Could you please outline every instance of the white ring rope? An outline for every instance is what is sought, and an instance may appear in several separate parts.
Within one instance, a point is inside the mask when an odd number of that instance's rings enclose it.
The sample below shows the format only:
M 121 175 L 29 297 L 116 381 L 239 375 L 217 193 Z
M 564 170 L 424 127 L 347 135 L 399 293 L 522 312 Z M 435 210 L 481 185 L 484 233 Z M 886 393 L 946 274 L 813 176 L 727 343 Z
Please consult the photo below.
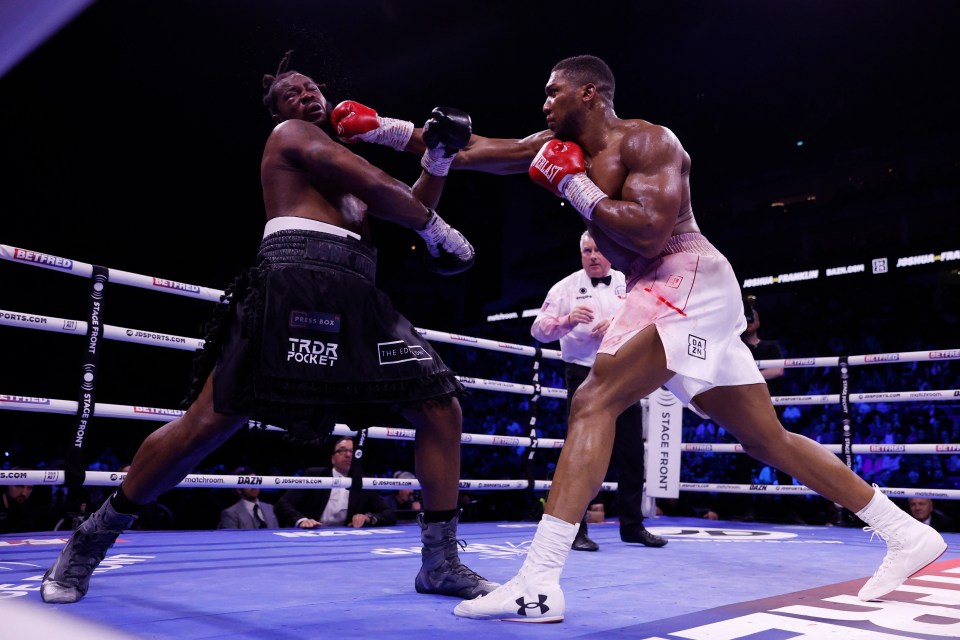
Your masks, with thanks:
M 175 488 L 240 488 L 255 486 L 265 489 L 312 488 L 319 489 L 352 486 L 351 478 L 316 476 L 303 477 L 295 476 L 189 474 Z M 820 495 L 803 485 L 773 485 L 718 483 L 695 483 L 681 482 L 680 489 L 686 491 L 749 494 L 763 494 Z M 18 470 L 14 471 L 0 471 L 0 485 L 59 485 L 65 482 L 66 476 L 63 470 Z M 950 499 L 960 499 L 960 490 L 947 489 L 899 488 L 879 487 L 882 492 L 894 498 L 920 497 Z M 475 490 L 521 490 L 530 488 L 527 480 L 459 480 L 459 488 Z M 422 489 L 417 479 L 369 478 L 361 478 L 362 488 L 375 490 Z M 84 486 L 118 486 L 125 477 L 125 472 L 87 471 Z M 552 481 L 536 480 L 532 489 L 538 491 L 549 491 Z M 616 491 L 617 483 L 604 482 L 600 488 L 604 491 Z
M 166 347 L 190 351 L 195 351 L 203 347 L 205 340 L 155 332 L 151 332 L 103 324 L 103 337 L 107 339 Z M 67 319 L 37 314 L 28 314 L 0 309 L 0 324 L 10 326 L 83 336 L 87 333 L 88 325 L 87 321 Z
M 262 489 L 315 488 L 351 487 L 351 478 L 254 475 L 242 475 L 190 474 L 176 487 L 181 488 L 239 488 L 259 485 Z M 755 485 L 727 483 L 681 483 L 681 489 L 696 492 L 716 492 L 750 494 L 769 494 L 820 495 L 803 485 Z M 61 470 L 19 470 L 0 473 L 0 484 L 62 484 L 65 479 L 65 472 Z M 892 488 L 880 487 L 881 491 L 893 497 L 921 497 L 955 499 L 960 498 L 960 490 L 911 488 Z M 515 490 L 528 488 L 527 480 L 460 480 L 460 489 L 489 490 Z M 417 479 L 362 478 L 362 488 L 378 490 L 413 489 L 417 490 L 422 488 Z M 85 486 L 118 486 L 127 474 L 123 472 L 88 471 Z M 534 490 L 549 490 L 552 481 L 537 481 Z M 601 490 L 616 490 L 617 484 L 604 482 Z
M 110 282 L 156 291 L 161 291 L 188 297 L 216 302 L 220 300 L 224 291 L 129 272 L 115 269 L 108 269 Z M 45 268 L 73 275 L 89 278 L 93 275 L 93 265 L 48 254 L 0 244 L 0 259 L 27 265 Z
M 106 339 L 193 351 L 202 348 L 204 340 L 103 324 L 103 334 Z M 81 336 L 86 334 L 87 322 L 34 314 L 29 314 L 0 309 L 0 325 L 49 331 Z M 417 332 L 430 341 L 469 346 L 527 356 L 535 356 L 535 348 L 425 329 L 416 328 Z M 925 400 L 951 400 L 960 397 L 960 389 L 862 393 L 851 394 L 851 402 L 899 402 Z M 937 351 L 911 352 L 850 356 L 848 364 L 868 364 L 896 362 L 913 362 L 952 359 L 960 359 L 960 350 L 941 350 Z M 535 391 L 533 385 L 518 384 L 505 381 L 458 377 L 466 387 L 530 395 Z M 775 405 L 811 405 L 840 404 L 840 394 L 775 396 L 771 399 Z M 839 358 L 820 358 L 769 360 L 757 361 L 760 368 L 777 367 L 813 367 L 836 366 Z M 541 394 L 546 397 L 566 398 L 566 389 L 541 387 Z M 559 359 L 558 351 L 549 355 L 550 359 Z M 796 364 L 801 361 L 815 364 Z M 824 364 L 832 360 L 833 365 Z
M 189 474 L 176 488 L 240 488 L 255 486 L 265 489 L 314 488 L 349 488 L 352 484 L 352 478 L 324 476 L 293 476 Z M 0 471 L 0 485 L 9 484 L 63 484 L 67 478 L 63 470 L 19 470 L 15 471 Z M 477 490 L 515 490 L 530 488 L 527 480 L 459 480 L 459 488 Z M 363 489 L 383 490 L 406 489 L 422 489 L 417 479 L 371 478 L 361 478 Z M 84 486 L 118 486 L 126 476 L 126 472 L 87 471 Z M 549 490 L 552 481 L 534 481 L 535 490 Z M 616 490 L 618 484 L 605 482 L 602 486 L 603 490 Z
M 327 488 L 351 485 L 351 480 L 329 477 L 253 476 L 190 474 L 177 487 L 237 488 L 254 484 L 276 488 Z M 216 302 L 221 301 L 224 291 L 108 268 L 109 282 Z M 0 259 L 91 278 L 93 265 L 0 243 Z M 103 338 L 192 351 L 202 348 L 204 340 L 103 324 Z M 0 309 L 0 325 L 86 336 L 87 322 Z M 427 340 L 533 357 L 537 356 L 537 348 L 439 331 L 415 328 Z M 960 349 L 947 349 L 849 356 L 846 361 L 849 366 L 960 359 Z M 79 409 L 76 401 L 0 394 L 0 410 L 73 414 Z M 680 482 L 680 490 L 699 492 L 817 494 L 803 485 L 752 485 Z M 120 405 L 96 402 L 92 415 L 97 417 L 168 421 L 184 414 L 182 410 Z M 853 444 L 851 449 L 854 454 L 960 454 L 960 444 L 943 443 L 939 444 Z M 960 397 L 959 389 L 849 394 L 851 403 L 955 400 Z M 561 449 L 565 441 L 561 439 L 464 433 L 461 443 L 543 449 Z M 67 475 L 61 470 L 0 471 L 0 484 L 64 484 Z M 530 395 L 538 391 L 533 385 L 457 376 L 465 387 Z M 759 368 L 839 367 L 840 356 L 756 361 Z M 773 396 L 774 405 L 813 405 L 840 404 L 840 394 Z M 528 480 L 460 480 L 460 489 L 495 490 L 532 488 Z M 883 492 L 895 497 L 960 498 L 960 490 L 934 489 L 880 488 Z M 741 444 L 705 443 L 681 443 L 681 452 L 744 453 Z M 363 488 L 383 489 L 420 488 L 417 480 L 361 478 Z M 414 440 L 416 430 L 393 427 L 371 427 L 366 432 L 370 438 Z M 94 486 L 118 486 L 125 474 L 118 472 L 86 471 L 84 484 Z M 544 397 L 566 398 L 567 390 L 540 386 L 539 391 Z M 345 424 L 336 424 L 332 435 L 357 435 Z M 540 349 L 540 356 L 560 361 L 560 350 Z M 549 490 L 551 482 L 536 480 L 531 485 L 536 490 Z M 833 453 L 842 453 L 842 445 L 824 445 Z M 250 423 L 258 429 L 284 431 L 276 427 Z M 616 490 L 617 483 L 604 483 L 601 490 Z

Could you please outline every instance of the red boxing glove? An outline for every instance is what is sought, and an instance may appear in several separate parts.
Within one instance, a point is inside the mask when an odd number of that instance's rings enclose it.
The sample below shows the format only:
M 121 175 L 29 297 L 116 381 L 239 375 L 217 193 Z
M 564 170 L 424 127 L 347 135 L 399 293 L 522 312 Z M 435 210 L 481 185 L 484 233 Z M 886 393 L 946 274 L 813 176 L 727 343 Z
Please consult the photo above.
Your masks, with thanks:
M 374 109 L 350 100 L 342 102 L 335 107 L 331 113 L 331 123 L 337 135 L 346 142 L 354 142 L 358 140 L 389 146 L 397 150 L 403 150 L 409 141 L 414 129 L 414 123 L 390 118 L 381 118 Z
M 593 210 L 598 202 L 608 196 L 587 176 L 582 151 L 576 143 L 552 140 L 544 144 L 529 167 L 528 174 L 534 182 L 547 188 L 559 196 L 566 198 L 586 220 L 591 220 Z
M 350 100 L 339 103 L 333 110 L 330 117 L 331 123 L 338 136 L 349 142 L 353 142 L 355 137 L 363 140 L 362 136 L 376 129 L 380 126 L 377 112 L 371 108 Z
M 554 139 L 545 143 L 535 157 L 528 170 L 528 174 L 534 182 L 552 191 L 558 196 L 563 197 L 563 189 L 567 181 L 574 175 L 578 173 L 586 173 L 582 151 L 578 145 L 572 142 L 566 142 Z

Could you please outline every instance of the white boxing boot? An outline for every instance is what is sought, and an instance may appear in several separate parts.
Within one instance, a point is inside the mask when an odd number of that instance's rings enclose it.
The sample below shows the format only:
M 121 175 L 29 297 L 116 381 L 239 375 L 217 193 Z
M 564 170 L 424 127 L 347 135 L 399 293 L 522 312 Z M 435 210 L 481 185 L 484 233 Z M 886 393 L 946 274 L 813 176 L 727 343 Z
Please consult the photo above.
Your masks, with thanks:
M 882 564 L 857 594 L 859 599 L 865 601 L 879 598 L 895 590 L 911 576 L 936 560 L 946 551 L 947 545 L 943 538 L 936 530 L 917 520 L 896 505 L 874 485 L 875 494 L 867 506 L 855 514 L 868 525 L 864 530 L 879 536 L 887 543 L 887 552 Z
M 574 538 L 579 530 L 579 523 L 572 524 L 545 514 L 540 522 L 527 556 L 518 574 L 510 580 L 490 593 L 476 599 L 463 601 L 454 608 L 455 615 L 475 619 L 536 623 L 561 622 L 564 616 L 565 606 L 564 596 L 559 584 L 559 579 Z

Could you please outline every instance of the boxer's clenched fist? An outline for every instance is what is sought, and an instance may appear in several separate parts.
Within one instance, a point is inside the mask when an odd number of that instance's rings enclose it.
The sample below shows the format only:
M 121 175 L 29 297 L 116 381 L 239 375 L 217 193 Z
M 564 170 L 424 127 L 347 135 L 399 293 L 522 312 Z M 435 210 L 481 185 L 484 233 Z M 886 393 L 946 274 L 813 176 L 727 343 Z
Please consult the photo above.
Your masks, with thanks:
M 436 176 L 443 176 L 447 175 L 454 156 L 457 152 L 468 144 L 472 133 L 472 120 L 466 112 L 450 107 L 436 107 L 431 111 L 431 116 L 423 126 L 423 139 L 427 149 L 422 158 L 421 165 L 429 174 Z
M 428 254 L 426 260 L 427 268 L 443 275 L 451 275 L 460 273 L 468 269 L 473 264 L 475 255 L 474 248 L 458 230 L 454 229 L 434 211 L 424 228 L 416 231 L 426 242 Z
M 391 147 L 399 151 L 404 150 L 412 135 L 414 127 L 412 122 L 388 118 L 380 117 L 374 109 L 353 101 L 348 100 L 342 102 L 335 107 L 331 114 L 331 123 L 338 137 L 347 142 L 355 142 L 359 140 Z
M 550 139 L 538 152 L 528 170 L 528 174 L 534 182 L 567 199 L 587 220 L 591 219 L 593 210 L 598 202 L 607 196 L 587 175 L 582 151 L 576 143 Z

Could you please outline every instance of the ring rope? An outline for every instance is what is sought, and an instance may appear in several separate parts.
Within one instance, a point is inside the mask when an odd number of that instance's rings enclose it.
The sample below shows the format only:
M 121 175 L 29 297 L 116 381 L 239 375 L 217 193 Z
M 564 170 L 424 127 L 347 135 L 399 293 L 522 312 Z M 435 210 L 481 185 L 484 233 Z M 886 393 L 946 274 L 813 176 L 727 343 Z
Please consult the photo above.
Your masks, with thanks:
M 774 404 L 840 404 L 849 413 L 849 403 L 883 400 L 889 402 L 954 399 L 960 396 L 960 389 L 850 394 L 845 375 L 848 366 L 960 359 L 960 349 L 756 361 L 759 368 L 841 367 L 842 392 L 838 394 L 773 397 Z M 216 302 L 222 299 L 223 291 L 94 265 L 0 244 L 0 258 L 90 278 Z M 466 387 L 533 395 L 535 401 L 540 395 L 565 398 L 567 390 L 540 387 L 537 372 L 539 357 L 560 360 L 560 351 L 513 344 L 426 329 L 415 329 L 428 340 L 535 357 L 534 385 L 522 385 L 503 381 L 458 377 Z M 0 324 L 88 336 L 95 323 L 10 311 L 0 309 Z M 103 338 L 194 351 L 202 347 L 203 340 L 155 332 L 143 331 L 103 324 L 100 328 Z M 958 444 L 914 445 L 852 445 L 846 437 L 842 445 L 825 445 L 831 451 L 845 455 L 849 466 L 851 453 L 956 453 L 960 448 Z M 78 414 L 83 402 L 0 394 L 0 409 Z M 128 418 L 166 421 L 184 412 L 175 410 L 98 403 L 93 405 L 89 416 Z M 533 427 L 529 438 L 480 434 L 462 434 L 461 442 L 499 446 L 528 446 L 531 456 L 537 448 L 562 448 L 564 440 L 538 438 Z M 800 485 L 740 485 L 717 483 L 680 483 L 680 489 L 691 491 L 726 491 L 736 493 L 815 493 Z M 550 482 L 527 480 L 460 480 L 461 488 L 492 489 L 524 489 L 549 490 Z M 234 477 L 190 474 L 179 486 L 192 487 L 205 486 L 230 487 Z M 882 489 L 900 497 L 960 497 L 960 491 L 942 490 Z M 40 471 L 16 472 L 18 479 L 25 473 L 37 484 L 62 483 L 70 471 Z M 741 445 L 683 443 L 681 451 L 743 453 Z M 367 436 L 383 438 L 414 439 L 414 429 L 371 427 Z M 122 473 L 87 471 L 85 484 L 120 484 Z M 350 478 L 353 486 L 395 488 L 387 478 Z M 302 477 L 256 476 L 261 480 L 273 480 L 278 487 L 306 485 Z M 308 484 L 320 488 L 342 485 L 338 479 L 311 478 Z M 346 425 L 335 425 L 334 434 L 357 435 Z M 0 473 L 0 484 L 20 483 L 4 473 Z M 248 486 L 250 477 L 236 477 L 236 486 Z M 602 490 L 616 490 L 616 483 L 603 483 Z M 280 429 L 256 424 L 260 429 Z M 530 425 L 535 426 L 535 414 Z
M 102 336 L 106 339 L 191 351 L 201 349 L 205 343 L 202 339 L 104 324 Z M 0 325 L 85 336 L 88 327 L 85 321 L 10 310 L 0 308 Z M 917 362 L 928 362 L 960 359 L 960 349 L 942 349 L 936 350 L 856 355 L 846 356 L 848 366 Z M 414 329 L 431 342 L 441 342 L 527 356 L 535 356 L 537 348 L 420 328 Z M 824 357 L 756 360 L 759 368 L 826 368 L 839 366 L 840 357 Z M 818 396 L 799 395 L 795 396 L 773 396 L 782 400 L 786 404 L 839 404 L 839 393 Z M 544 396 L 566 397 L 566 390 L 544 387 Z M 559 350 L 542 349 L 542 356 L 551 359 L 559 359 Z M 533 394 L 532 385 L 519 385 L 495 380 L 500 385 L 523 386 L 524 393 Z M 852 394 L 850 399 L 867 396 L 883 396 L 885 392 L 866 394 Z M 895 400 L 898 398 L 877 398 L 872 399 Z M 941 392 L 930 391 L 921 393 L 937 394 Z M 906 396 L 905 400 L 921 399 Z M 926 399 L 937 399 L 932 395 Z
M 204 341 L 199 339 L 103 324 L 103 335 L 105 339 L 192 351 L 202 348 Z M 79 335 L 85 335 L 88 326 L 86 322 L 36 314 L 30 314 L 0 309 L 0 325 Z M 954 400 L 960 396 L 960 389 L 854 393 L 850 395 L 850 402 L 894 402 Z M 848 356 L 848 364 L 875 364 L 880 363 L 934 361 L 960 359 L 960 349 L 950 349 Z M 467 387 L 531 395 L 536 391 L 535 386 L 496 380 L 488 380 L 466 377 L 458 377 Z M 824 405 L 841 403 L 840 394 L 772 396 L 773 405 Z M 519 349 L 510 348 L 522 346 L 447 333 L 446 339 L 438 341 L 519 354 Z M 818 358 L 757 361 L 761 368 L 778 367 L 827 367 L 826 361 L 837 362 L 839 358 Z M 565 388 L 539 387 L 544 397 L 566 398 L 567 394 Z M 441 332 L 423 329 L 416 329 L 433 342 L 433 336 L 440 336 Z M 549 350 L 544 349 L 542 354 L 547 355 Z M 811 364 L 798 364 L 801 360 Z
M 206 474 L 190 474 L 174 488 L 240 488 L 256 486 L 266 489 L 311 488 L 354 488 L 352 478 L 254 475 L 247 476 Z M 680 482 L 680 489 L 685 491 L 710 493 L 820 495 L 807 487 L 802 485 L 776 485 L 721 483 L 698 483 Z M 63 484 L 65 477 L 64 470 L 19 470 L 15 471 L 0 471 L 0 486 L 14 484 L 47 485 Z M 936 499 L 960 499 L 960 489 L 934 489 L 879 487 L 880 491 L 893 498 L 926 497 Z M 467 480 L 459 480 L 459 489 L 484 490 L 523 490 L 529 488 L 527 480 Z M 417 479 L 361 478 L 360 488 L 377 490 L 422 489 Z M 86 486 L 118 486 L 125 477 L 125 472 L 87 471 Z M 532 488 L 536 491 L 549 491 L 553 481 L 537 480 Z M 604 491 L 616 491 L 618 483 L 604 482 L 600 488 Z
M 899 453 L 906 454 L 960 454 L 960 443 L 912 444 L 879 443 L 875 444 L 852 444 L 852 453 L 859 454 Z M 166 422 L 182 415 L 184 411 L 180 410 L 98 403 L 94 412 L 95 417 L 147 420 Z M 535 442 L 531 437 L 464 433 L 461 437 L 462 443 L 469 444 L 515 447 L 535 447 L 539 449 L 561 449 L 565 439 L 537 437 Z M 76 401 L 58 400 L 20 396 L 11 396 L 0 394 L 0 409 L 65 414 L 73 414 L 76 410 Z M 745 453 L 741 445 L 734 443 L 681 443 L 681 450 L 685 452 L 708 453 Z M 368 437 L 376 439 L 414 440 L 415 429 L 395 427 L 369 427 Z M 355 436 L 358 432 L 344 424 L 337 424 L 331 435 Z M 842 452 L 842 444 L 823 444 L 827 449 L 838 454 Z M 265 425 L 262 430 L 285 431 L 278 427 Z
M 219 302 L 225 291 L 148 276 L 111 268 L 107 270 L 110 282 L 156 291 L 160 291 L 213 302 Z M 93 277 L 94 265 L 43 253 L 10 246 L 5 244 L 0 244 L 0 259 L 27 265 L 45 268 L 82 277 Z
M 419 480 L 370 477 L 358 478 L 359 482 L 350 477 L 314 476 L 299 476 L 190 474 L 174 488 L 242 488 L 252 486 L 281 489 L 296 488 L 334 488 L 383 490 L 404 489 L 422 489 Z M 52 485 L 64 483 L 66 473 L 62 470 L 19 470 L 15 471 L 0 471 L 0 486 L 13 484 Z M 528 480 L 508 480 L 467 479 L 459 481 L 459 489 L 488 490 L 515 490 L 528 488 Z M 126 476 L 126 472 L 87 471 L 86 486 L 118 486 Z M 540 491 L 548 491 L 553 481 L 537 480 L 533 489 Z M 601 489 L 615 492 L 618 483 L 604 482 Z

